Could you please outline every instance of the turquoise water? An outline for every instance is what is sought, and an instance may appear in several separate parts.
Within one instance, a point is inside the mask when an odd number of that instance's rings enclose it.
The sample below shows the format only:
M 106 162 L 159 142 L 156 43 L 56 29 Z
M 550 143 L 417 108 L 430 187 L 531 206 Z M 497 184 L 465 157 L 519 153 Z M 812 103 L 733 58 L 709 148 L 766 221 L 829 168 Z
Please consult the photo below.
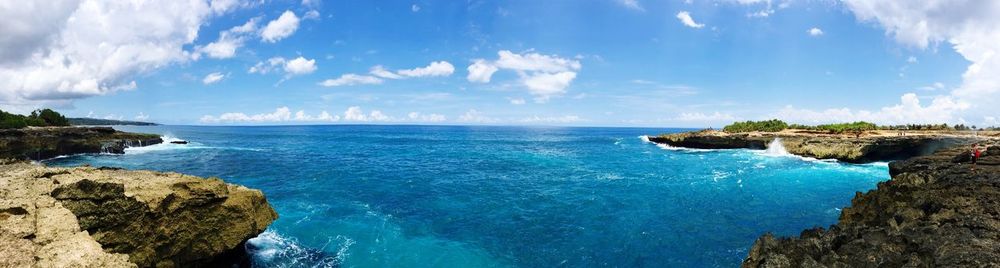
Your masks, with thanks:
M 192 141 L 187 145 L 161 145 L 127 150 L 125 155 L 80 155 L 45 161 L 50 165 L 93 165 L 180 172 L 202 176 L 214 176 L 262 190 L 281 217 L 266 232 L 248 243 L 256 264 L 263 267 L 587 267 L 736 267 L 757 237 L 768 230 L 781 235 L 796 235 L 803 229 L 836 223 L 841 207 L 847 206 L 855 191 L 867 191 L 889 176 L 885 163 L 857 165 L 815 161 L 748 150 L 682 150 L 663 148 L 644 141 L 640 135 L 683 131 L 678 129 L 412 126 L 323 126 L 223 127 L 161 126 L 153 127 L 118 127 L 123 130 L 152 133 Z

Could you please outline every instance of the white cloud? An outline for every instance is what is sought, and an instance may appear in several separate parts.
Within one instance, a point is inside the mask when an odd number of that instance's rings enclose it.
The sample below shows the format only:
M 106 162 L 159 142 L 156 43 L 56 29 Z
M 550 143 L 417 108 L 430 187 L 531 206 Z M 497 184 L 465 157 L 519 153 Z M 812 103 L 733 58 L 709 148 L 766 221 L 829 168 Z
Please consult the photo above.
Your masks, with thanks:
M 467 68 L 469 75 L 468 73 L 467 79 L 471 82 L 486 83 L 490 82 L 492 74 L 499 70 L 497 67 L 489 63 L 482 59 L 476 59 L 474 63 Z
M 288 122 L 334 122 L 339 120 L 340 116 L 330 115 L 328 112 L 324 111 L 317 115 L 308 115 L 305 111 L 301 110 L 293 114 L 288 107 L 278 107 L 274 112 L 249 115 L 237 112 L 224 113 L 218 116 L 206 115 L 201 118 L 199 122 L 212 124 L 215 123 L 265 123 Z
M 287 10 L 278 18 L 271 21 L 261 30 L 260 34 L 262 41 L 266 42 L 273 43 L 292 35 L 298 28 L 300 20 L 293 12 Z
M 550 117 L 542 117 L 535 115 L 537 116 L 533 116 L 522 118 L 517 122 L 531 124 L 548 123 L 563 124 L 584 121 L 578 116 L 574 115 L 570 115 Z
M 149 119 L 149 115 L 145 114 L 141 112 L 133 118 L 138 121 L 144 121 Z
M 562 58 L 554 55 L 545 55 L 534 53 L 517 54 L 506 50 L 500 50 L 498 54 L 498 60 L 491 62 L 480 59 L 475 60 L 467 69 L 469 73 L 467 78 L 470 82 L 487 83 L 491 80 L 492 74 L 501 69 L 515 71 L 520 78 L 520 82 L 534 95 L 537 102 L 544 102 L 555 96 L 563 95 L 567 88 L 576 77 L 577 72 L 582 66 L 578 60 Z
M 241 6 L 239 0 L 211 0 L 210 5 L 211 9 L 217 14 L 222 14 Z M 246 4 L 242 5 L 245 6 Z
M 422 114 L 418 112 L 412 112 L 408 114 L 408 118 L 413 121 L 426 122 L 442 122 L 447 120 L 444 115 L 436 114 Z
M 273 57 L 265 61 L 259 62 L 253 66 L 248 70 L 248 73 L 266 74 L 271 72 L 275 67 L 282 66 L 286 63 L 285 59 L 281 57 Z
M 694 21 L 694 20 L 691 16 L 687 11 L 680 11 L 676 16 L 684 25 L 693 28 L 702 28 L 706 25 L 700 24 Z
M 411 11 L 413 12 L 417 12 L 420 11 L 421 7 L 415 4 L 414 3 L 411 7 Z
M 371 68 L 369 72 L 370 74 L 381 78 L 390 79 L 400 79 L 404 78 L 403 76 L 395 73 L 386 69 L 384 66 L 380 65 L 376 65 Z
M 313 72 L 317 69 L 314 59 L 306 59 L 300 56 L 285 63 L 284 68 L 285 72 L 290 75 L 299 75 L 308 74 Z
M 509 100 L 510 104 L 517 105 L 522 105 L 526 103 L 526 101 L 522 98 L 509 98 Z
M 909 56 L 907 60 L 907 63 L 916 63 L 918 62 L 917 58 L 913 56 Z
M 311 11 L 306 12 L 302 18 L 304 20 L 308 20 L 312 19 L 313 20 L 317 20 L 320 18 L 320 14 L 318 11 L 314 10 L 309 10 Z
M 474 109 L 470 109 L 463 115 L 459 116 L 458 121 L 462 122 L 473 123 L 495 123 L 499 121 L 494 118 L 483 115 L 482 113 Z
M 426 77 L 443 76 L 447 76 L 451 75 L 454 71 L 454 66 L 446 61 L 439 61 L 430 63 L 427 67 L 422 67 L 406 70 L 400 70 L 396 72 L 400 75 L 411 77 Z
M 350 106 L 344 113 L 343 119 L 346 121 L 369 122 L 376 121 L 389 121 L 392 119 L 378 110 L 372 110 L 369 114 L 365 114 L 363 110 L 358 106 Z
M 967 1 L 955 2 L 942 0 L 889 2 L 862 0 L 844 0 L 846 7 L 854 13 L 859 20 L 876 22 L 880 26 L 899 43 L 923 49 L 933 45 L 944 43 L 950 44 L 955 51 L 971 63 L 962 76 L 962 84 L 950 91 L 949 95 L 934 97 L 931 106 L 940 103 L 931 115 L 933 119 L 948 122 L 956 122 L 963 118 L 976 118 L 1000 114 L 1000 63 L 1000 15 L 1000 1 Z M 907 119 L 919 121 L 925 118 L 916 117 Z M 907 106 L 906 102 L 892 107 Z
M 935 97 L 929 105 L 922 105 L 918 96 L 912 92 L 902 95 L 900 104 L 882 108 L 876 111 L 859 110 L 855 111 L 848 108 L 828 109 L 821 111 L 816 111 L 808 109 L 797 109 L 792 106 L 787 106 L 779 111 L 775 116 L 787 121 L 810 124 L 861 121 L 866 121 L 881 124 L 907 124 L 911 123 L 926 124 L 954 122 L 953 112 L 968 108 L 967 104 L 959 103 L 948 97 Z
M 197 37 L 201 25 L 218 12 L 230 10 L 221 6 L 213 10 L 208 1 L 137 1 L 55 0 L 42 2 L 32 1 L 6 1 L 0 9 L 0 17 L 5 19 L 0 25 L 0 106 L 14 106 L 69 105 L 73 99 L 106 94 L 119 90 L 134 88 L 130 76 L 150 72 L 168 65 L 189 60 L 191 52 L 185 50 L 185 46 L 192 44 Z
M 314 72 L 317 68 L 315 61 L 315 59 L 307 59 L 301 56 L 291 60 L 287 60 L 282 57 L 273 57 L 265 61 L 260 61 L 249 69 L 247 73 L 266 74 L 276 70 L 276 69 L 285 73 L 287 78 L 300 75 L 308 74 Z
M 618 3 L 627 8 L 634 10 L 640 11 L 644 11 L 644 8 L 639 4 L 638 0 L 617 0 Z
M 715 112 L 711 114 L 706 114 L 698 112 L 684 112 L 674 119 L 677 121 L 700 122 L 704 122 L 721 121 L 728 122 L 735 121 L 736 117 L 732 116 L 731 114 L 725 113 Z
M 329 79 L 325 80 L 320 83 L 321 86 L 329 87 L 346 86 L 358 85 L 373 84 L 381 84 L 383 80 L 373 76 L 369 76 L 353 74 L 345 74 L 340 77 L 335 79 Z
M 204 54 L 211 58 L 222 59 L 234 57 L 237 49 L 243 46 L 247 38 L 247 34 L 251 33 L 256 30 L 257 24 L 257 18 L 253 18 L 244 24 L 239 26 L 234 27 L 228 30 L 220 32 L 218 40 L 203 46 L 196 47 L 196 53 L 193 55 L 195 59 L 201 55 L 199 54 Z
M 547 101 L 551 96 L 563 94 L 570 83 L 576 76 L 575 72 L 565 71 L 567 72 L 551 73 L 541 73 L 526 77 L 524 79 L 523 83 L 530 89 L 532 94 L 536 95 L 536 102 L 542 103 Z
M 821 29 L 814 27 L 808 30 L 807 29 L 807 34 L 814 37 L 823 35 L 824 33 Z
M 498 68 L 520 71 L 543 72 L 547 73 L 560 72 L 575 70 L 579 70 L 581 67 L 580 61 L 562 58 L 552 55 L 543 55 L 536 53 L 517 54 L 506 50 L 502 50 L 498 52 L 499 59 L 494 63 Z
M 202 82 L 206 85 L 213 84 L 220 81 L 224 79 L 226 75 L 221 73 L 222 72 L 215 72 L 207 75 L 203 78 Z
M 940 90 L 945 88 L 945 86 L 943 83 L 939 82 L 936 82 L 930 85 L 917 88 L 917 89 L 927 91 L 931 91 Z

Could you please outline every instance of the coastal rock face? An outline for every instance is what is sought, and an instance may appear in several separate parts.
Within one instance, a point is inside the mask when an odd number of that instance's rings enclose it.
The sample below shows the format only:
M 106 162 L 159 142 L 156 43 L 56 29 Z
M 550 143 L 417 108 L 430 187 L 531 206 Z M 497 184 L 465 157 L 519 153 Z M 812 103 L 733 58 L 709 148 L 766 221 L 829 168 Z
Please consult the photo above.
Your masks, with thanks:
M 969 161 L 970 147 L 958 146 L 929 155 L 890 163 L 891 180 L 879 184 L 877 189 L 864 194 L 858 192 L 850 206 L 842 211 L 839 222 L 828 230 L 817 228 L 805 231 L 797 238 L 776 238 L 769 234 L 760 237 L 753 246 L 742 267 L 1000 267 L 1000 146 L 993 145 L 984 153 L 974 171 Z
M 0 129 L 0 159 L 23 159 L 39 160 L 59 156 L 86 153 L 111 153 L 122 154 L 126 147 L 145 146 L 162 143 L 162 139 L 158 135 L 150 134 L 130 133 L 117 131 L 110 127 L 31 127 L 22 129 Z
M 178 267 L 201 266 L 227 261 L 219 259 L 242 253 L 244 242 L 262 232 L 277 216 L 260 191 L 225 183 L 218 179 L 207 179 L 173 173 L 83 167 L 77 168 L 53 168 L 22 162 L 0 164 L 0 267 Z
M 867 136 L 857 137 L 852 135 L 806 134 L 790 132 L 768 133 L 727 133 L 719 131 L 706 130 L 702 131 L 671 134 L 648 138 L 653 142 L 679 147 L 707 149 L 734 149 L 738 148 L 757 149 L 765 149 L 769 143 L 777 138 L 781 138 L 781 143 L 789 153 L 801 156 L 823 159 L 834 159 L 845 162 L 856 163 L 903 159 L 932 153 L 938 149 L 972 141 L 971 138 L 931 135 L 891 136 Z

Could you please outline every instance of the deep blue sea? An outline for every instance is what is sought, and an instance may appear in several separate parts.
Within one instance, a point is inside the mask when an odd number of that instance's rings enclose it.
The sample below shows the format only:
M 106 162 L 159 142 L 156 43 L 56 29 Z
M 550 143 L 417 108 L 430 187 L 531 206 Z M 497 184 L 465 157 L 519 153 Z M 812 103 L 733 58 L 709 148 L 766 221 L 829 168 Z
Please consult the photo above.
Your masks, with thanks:
M 266 232 L 248 243 L 255 263 L 262 267 L 737 267 L 758 235 L 770 231 L 780 235 L 796 235 L 805 228 L 833 225 L 856 191 L 867 191 L 889 178 L 886 163 L 856 165 L 812 160 L 751 150 L 685 150 L 659 147 L 643 140 L 642 135 L 678 132 L 682 129 L 525 127 L 402 126 L 339 126 L 210 127 L 192 126 L 115 127 L 121 130 L 160 134 L 169 139 L 189 140 L 187 145 L 166 144 L 128 149 L 125 155 L 79 155 L 45 161 L 48 165 L 69 166 L 84 164 L 177 172 L 215 177 L 262 190 L 280 217 Z

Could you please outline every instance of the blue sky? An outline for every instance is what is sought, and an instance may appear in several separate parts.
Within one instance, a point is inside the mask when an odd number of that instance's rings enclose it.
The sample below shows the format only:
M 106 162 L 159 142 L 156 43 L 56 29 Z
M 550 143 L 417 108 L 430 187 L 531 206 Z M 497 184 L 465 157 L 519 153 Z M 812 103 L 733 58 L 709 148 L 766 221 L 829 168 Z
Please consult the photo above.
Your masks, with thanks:
M 140 14 L 171 8 L 87 0 L 66 2 L 66 12 L 41 16 L 56 28 L 9 33 L 42 40 L 21 49 L 39 57 L 0 56 L 7 64 L 0 72 L 27 82 L 8 85 L 0 108 L 19 111 L 47 105 L 72 116 L 151 121 L 170 124 L 322 124 L 326 123 L 560 125 L 717 127 L 734 120 L 777 118 L 803 123 L 866 120 L 883 123 L 932 122 L 996 124 L 997 109 L 981 98 L 995 99 L 997 84 L 966 74 L 978 59 L 958 52 L 963 33 L 929 27 L 925 34 L 895 23 L 915 10 L 934 15 L 941 7 L 918 6 L 902 10 L 868 1 L 784 1 L 750 0 L 728 1 L 392 1 L 190 1 L 147 17 Z M 51 83 L 33 87 L 31 78 L 55 51 L 70 55 L 88 49 L 137 47 L 144 49 L 124 56 L 110 52 L 96 60 L 77 60 L 88 55 L 59 59 L 97 66 L 92 71 L 61 77 Z M 118 23 L 112 31 L 59 25 L 91 11 Z M 93 47 L 65 45 L 81 32 L 94 33 Z M 470 77 L 470 66 L 478 62 L 493 75 Z M 985 88 L 970 96 L 968 87 L 985 83 Z M 99 83 L 95 89 L 83 86 L 90 76 Z M 133 11 L 129 15 L 107 11 L 115 7 Z M 961 8 L 991 8 L 997 5 L 986 3 Z M 959 19 L 977 20 L 979 15 L 960 15 Z M 0 39 L 0 44 L 14 50 L 14 44 Z M 150 27 L 121 27 L 133 23 Z M 371 70 L 385 69 L 381 76 Z

